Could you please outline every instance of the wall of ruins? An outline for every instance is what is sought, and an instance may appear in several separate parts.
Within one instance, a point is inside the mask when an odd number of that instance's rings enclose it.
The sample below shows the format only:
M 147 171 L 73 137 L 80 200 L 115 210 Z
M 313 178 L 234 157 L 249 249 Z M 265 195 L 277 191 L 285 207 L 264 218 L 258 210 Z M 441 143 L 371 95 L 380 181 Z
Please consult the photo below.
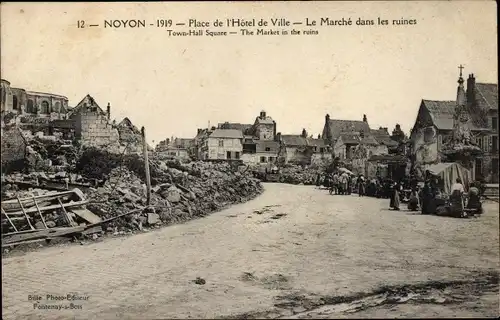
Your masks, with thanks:
M 42 117 L 52 119 L 65 119 L 66 117 L 68 106 L 68 98 L 57 94 L 37 92 L 27 91 L 21 88 L 13 88 L 7 80 L 1 80 L 2 98 L 1 110 L 7 112 L 12 112 L 29 118 L 32 117 Z
M 274 140 L 274 124 L 258 124 L 256 127 L 255 131 L 255 135 L 261 140 Z
M 26 143 L 23 137 L 19 128 L 15 125 L 7 125 L 2 128 L 1 137 L 1 158 L 2 166 L 5 164 L 11 163 L 15 161 L 22 160 L 25 158 L 26 150 Z
M 311 157 L 311 164 L 315 164 L 318 165 L 326 163 L 330 163 L 328 162 L 332 161 L 332 154 L 330 153 L 326 153 L 326 152 L 324 153 L 313 153 Z
M 10 82 L 6 81 L 7 80 L 2 79 L 0 85 L 1 83 L 1 98 L 0 96 L 1 102 L 1 111 L 10 112 L 13 110 L 13 94 L 10 86 Z
M 118 131 L 108 120 L 107 116 L 103 115 L 97 111 L 91 111 L 87 110 L 76 114 L 72 117 L 75 123 L 75 136 L 83 146 L 104 147 L 111 152 L 119 152 L 124 148 L 120 148 Z

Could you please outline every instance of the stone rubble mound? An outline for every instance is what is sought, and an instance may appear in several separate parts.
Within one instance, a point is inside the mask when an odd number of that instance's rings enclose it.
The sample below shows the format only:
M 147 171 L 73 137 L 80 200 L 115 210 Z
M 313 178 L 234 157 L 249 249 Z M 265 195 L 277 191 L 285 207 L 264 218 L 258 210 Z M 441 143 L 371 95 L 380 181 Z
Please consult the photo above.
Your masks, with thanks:
M 167 162 L 159 161 L 150 161 L 150 167 L 155 183 L 152 187 L 150 206 L 147 207 L 147 195 L 145 181 L 134 172 L 125 167 L 113 168 L 103 186 L 96 188 L 89 188 L 86 192 L 89 202 L 87 208 L 103 219 L 108 219 L 135 209 L 145 209 L 138 213 L 108 222 L 107 230 L 120 233 L 132 230 L 140 230 L 146 225 L 169 224 L 183 222 L 197 217 L 201 217 L 235 203 L 240 203 L 255 197 L 263 191 L 260 182 L 248 173 L 243 173 L 225 163 L 216 163 L 194 162 L 186 164 L 182 164 L 176 161 Z
M 281 168 L 280 177 L 280 182 L 292 184 L 315 185 L 318 172 L 318 170 L 316 169 L 303 168 L 299 166 L 292 166 L 288 167 Z

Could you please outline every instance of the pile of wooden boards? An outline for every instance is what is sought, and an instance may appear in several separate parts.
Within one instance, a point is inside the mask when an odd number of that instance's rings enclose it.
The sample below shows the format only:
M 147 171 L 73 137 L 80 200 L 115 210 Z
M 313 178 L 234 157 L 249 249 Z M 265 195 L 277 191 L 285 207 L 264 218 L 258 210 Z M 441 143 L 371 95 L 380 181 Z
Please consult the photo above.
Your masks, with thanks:
M 1 218 L 2 236 L 2 247 L 17 245 L 17 244 L 44 241 L 49 241 L 54 238 L 65 237 L 71 238 L 102 231 L 101 225 L 109 220 L 103 220 L 85 207 L 87 203 L 81 190 L 77 189 L 68 191 L 51 193 L 42 195 L 8 200 L 2 201 L 1 206 L 2 220 Z M 114 219 L 138 211 L 138 209 L 112 218 Z

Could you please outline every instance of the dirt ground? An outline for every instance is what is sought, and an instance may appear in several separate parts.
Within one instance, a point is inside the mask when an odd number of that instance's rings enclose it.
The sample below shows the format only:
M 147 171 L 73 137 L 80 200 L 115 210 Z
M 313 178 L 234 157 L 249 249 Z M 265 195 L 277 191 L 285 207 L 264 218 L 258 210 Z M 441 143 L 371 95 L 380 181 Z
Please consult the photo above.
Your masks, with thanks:
M 266 184 L 264 194 L 256 199 L 198 220 L 128 237 L 123 237 L 83 246 L 58 246 L 3 259 L 2 276 L 3 319 L 64 319 L 70 317 L 82 319 L 221 318 L 328 318 L 498 316 L 499 224 L 498 203 L 485 203 L 486 212 L 481 218 L 459 219 L 420 215 L 405 211 L 388 211 L 388 200 L 351 196 L 336 196 L 309 186 Z

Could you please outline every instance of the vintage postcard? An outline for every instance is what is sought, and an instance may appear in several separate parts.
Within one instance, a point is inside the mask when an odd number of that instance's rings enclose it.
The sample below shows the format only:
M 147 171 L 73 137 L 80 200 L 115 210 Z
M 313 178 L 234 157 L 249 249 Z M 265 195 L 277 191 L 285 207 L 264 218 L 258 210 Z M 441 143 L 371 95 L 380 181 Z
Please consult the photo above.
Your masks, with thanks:
M 499 225 L 497 5 L 494 1 L 307 1 L 180 2 L 108 2 L 44 3 L 2 2 L 0 6 L 1 140 L 2 319 L 139 319 L 338 318 L 499 317 Z

